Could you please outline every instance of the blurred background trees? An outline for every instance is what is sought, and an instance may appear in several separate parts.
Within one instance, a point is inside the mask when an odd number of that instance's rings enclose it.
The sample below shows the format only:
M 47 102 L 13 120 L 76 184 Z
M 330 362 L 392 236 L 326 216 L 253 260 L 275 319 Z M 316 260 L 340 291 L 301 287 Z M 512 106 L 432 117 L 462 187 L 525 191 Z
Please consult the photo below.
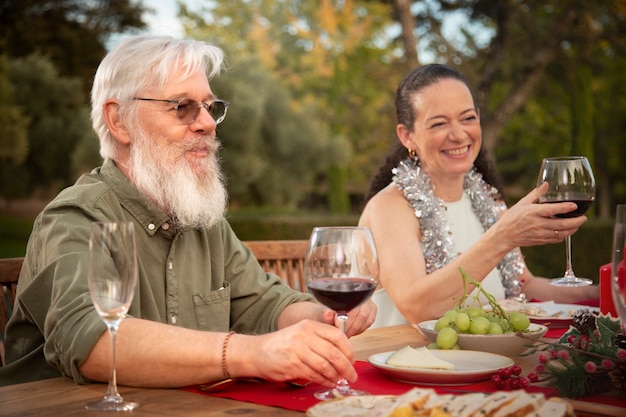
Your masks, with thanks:
M 580 0 L 314 0 L 217 0 L 210 2 L 178 1 L 186 36 L 216 43 L 226 50 L 231 68 L 213 83 L 214 90 L 231 104 L 228 116 L 217 132 L 223 143 L 223 164 L 228 180 L 232 207 L 271 207 L 319 209 L 339 213 L 358 213 L 371 176 L 395 140 L 394 94 L 399 80 L 415 65 L 437 61 L 457 67 L 469 78 L 480 104 L 484 141 L 505 180 L 510 203 L 533 188 L 541 157 L 563 154 L 584 154 L 591 159 L 598 183 L 597 203 L 591 215 L 608 219 L 616 203 L 626 201 L 626 165 L 623 160 L 626 103 L 625 84 L 626 1 L 591 2 Z M 0 200 L 9 201 L 39 192 L 49 196 L 73 182 L 77 175 L 99 164 L 98 147 L 88 116 L 88 93 L 92 76 L 107 47 L 122 35 L 146 30 L 143 18 L 148 10 L 140 1 L 0 0 Z

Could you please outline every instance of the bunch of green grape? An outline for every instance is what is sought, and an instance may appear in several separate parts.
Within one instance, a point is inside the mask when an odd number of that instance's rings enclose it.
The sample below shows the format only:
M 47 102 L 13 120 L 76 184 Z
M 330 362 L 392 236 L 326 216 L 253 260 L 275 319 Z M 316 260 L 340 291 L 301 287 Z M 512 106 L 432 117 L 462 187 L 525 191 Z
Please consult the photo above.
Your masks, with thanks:
M 457 343 L 458 339 L 458 334 L 472 334 L 476 335 L 513 333 L 527 330 L 530 325 L 530 320 L 525 314 L 518 312 L 512 312 L 504 315 L 491 311 L 486 311 L 482 308 L 477 306 L 463 307 L 458 307 L 447 311 L 442 317 L 438 319 L 433 330 L 438 331 L 436 342 L 432 343 L 428 348 L 435 349 L 460 349 Z

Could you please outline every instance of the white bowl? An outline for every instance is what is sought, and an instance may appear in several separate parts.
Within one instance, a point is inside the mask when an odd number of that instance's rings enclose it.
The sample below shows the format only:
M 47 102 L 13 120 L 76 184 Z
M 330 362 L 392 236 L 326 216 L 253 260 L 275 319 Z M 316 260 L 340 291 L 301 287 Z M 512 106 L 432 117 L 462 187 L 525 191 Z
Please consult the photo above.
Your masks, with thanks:
M 459 334 L 457 343 L 461 349 L 488 352 L 502 355 L 510 357 L 518 355 L 531 347 L 540 338 L 547 332 L 548 328 L 543 325 L 531 323 L 527 332 L 523 333 L 525 337 L 519 337 L 515 333 L 507 334 L 488 334 L 484 335 L 464 334 Z M 438 332 L 434 330 L 437 319 L 418 323 L 417 327 L 431 342 L 435 342 Z

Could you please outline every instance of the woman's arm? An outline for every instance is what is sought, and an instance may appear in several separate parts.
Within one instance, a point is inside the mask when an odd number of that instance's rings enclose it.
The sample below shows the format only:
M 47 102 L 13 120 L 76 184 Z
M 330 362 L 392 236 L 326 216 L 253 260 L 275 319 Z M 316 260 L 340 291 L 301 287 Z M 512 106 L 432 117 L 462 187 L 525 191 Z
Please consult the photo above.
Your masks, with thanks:
M 482 281 L 499 262 L 505 254 L 517 247 L 559 242 L 567 235 L 574 233 L 587 218 L 581 217 L 567 219 L 553 218 L 554 214 L 572 211 L 577 206 L 569 203 L 539 205 L 533 203 L 537 198 L 537 191 L 533 191 L 504 213 L 501 219 L 482 235 L 474 245 L 441 269 L 426 275 L 425 260 L 421 250 L 419 222 L 400 190 L 391 184 L 368 202 L 358 224 L 371 228 L 378 248 L 381 265 L 381 283 L 402 314 L 413 324 L 438 317 L 455 304 L 456 300 L 463 294 L 463 283 L 459 271 L 461 267 L 477 281 Z M 560 231 L 557 237 L 555 230 Z

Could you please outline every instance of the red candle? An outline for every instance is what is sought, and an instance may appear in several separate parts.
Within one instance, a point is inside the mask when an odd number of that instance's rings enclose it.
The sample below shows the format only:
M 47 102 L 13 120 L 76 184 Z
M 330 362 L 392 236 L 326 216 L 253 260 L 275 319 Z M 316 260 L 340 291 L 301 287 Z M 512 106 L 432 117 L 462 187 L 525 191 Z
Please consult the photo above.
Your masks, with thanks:
M 599 304 L 601 313 L 606 315 L 609 314 L 616 319 L 618 316 L 615 305 L 613 301 L 611 282 L 612 278 L 611 275 L 612 268 L 610 263 L 601 266 L 599 271 L 600 279 L 599 287 L 600 291 L 600 297 Z

